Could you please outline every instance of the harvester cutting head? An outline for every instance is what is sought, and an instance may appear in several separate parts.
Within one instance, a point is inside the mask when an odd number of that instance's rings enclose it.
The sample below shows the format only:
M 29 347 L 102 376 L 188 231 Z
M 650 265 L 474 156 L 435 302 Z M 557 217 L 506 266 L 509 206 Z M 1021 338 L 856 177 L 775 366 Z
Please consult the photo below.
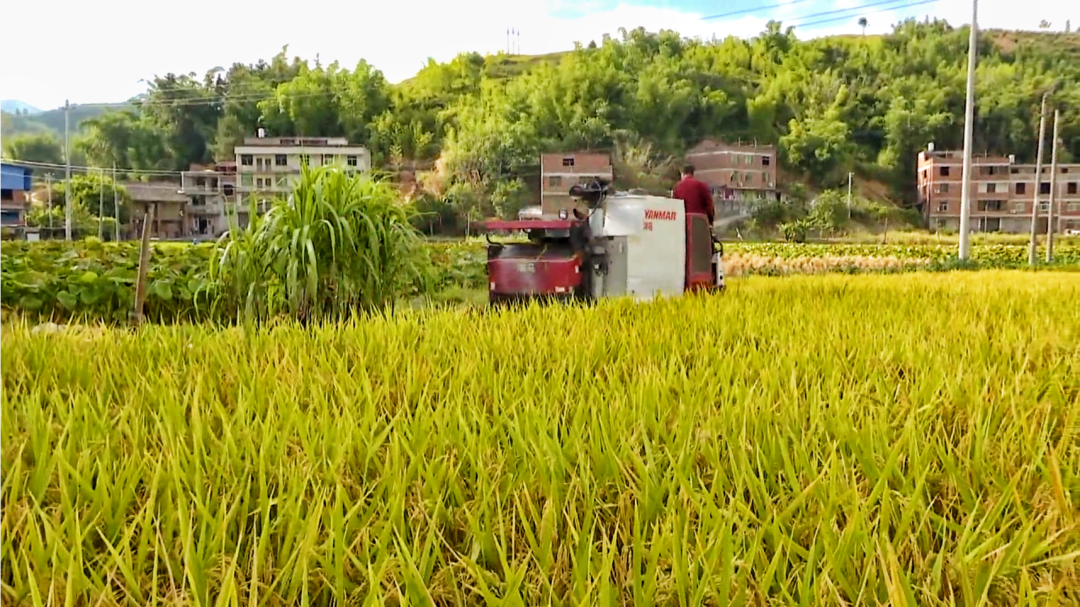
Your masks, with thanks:
M 527 236 L 528 242 L 494 242 L 488 237 L 489 300 L 492 304 L 537 299 L 591 301 L 603 297 L 624 295 L 646 300 L 658 295 L 672 295 L 691 290 L 723 288 L 722 247 L 715 248 L 710 227 L 704 215 L 686 214 L 682 201 L 640 193 L 616 193 L 606 181 L 597 180 L 571 187 L 569 194 L 585 207 L 559 211 L 557 216 L 542 214 L 537 218 L 512 220 L 490 220 L 485 224 L 489 232 L 517 232 Z

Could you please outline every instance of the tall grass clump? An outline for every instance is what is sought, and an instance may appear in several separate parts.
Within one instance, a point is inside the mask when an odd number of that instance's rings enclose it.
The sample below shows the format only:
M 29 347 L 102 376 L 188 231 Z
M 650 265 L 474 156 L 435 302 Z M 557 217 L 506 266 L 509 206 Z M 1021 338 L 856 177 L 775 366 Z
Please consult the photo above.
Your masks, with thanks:
M 365 174 L 354 173 L 338 166 L 304 167 L 295 189 L 287 197 L 276 201 L 261 217 L 251 208 L 249 225 L 243 229 L 234 228 L 222 240 L 212 257 L 210 276 L 222 294 L 220 304 L 239 311 L 245 318 L 266 318 L 285 312 L 298 319 L 339 319 L 355 311 L 370 312 L 390 305 L 425 275 L 422 237 L 410 224 L 409 210 L 399 203 L 399 194 L 391 184 Z
M 16 320 L 2 327 L 0 602 L 4 605 L 370 605 L 991 606 L 1080 604 L 1080 315 L 1080 274 L 989 271 L 976 273 L 754 277 L 734 282 L 724 296 L 696 296 L 644 304 L 611 300 L 592 307 L 535 307 L 476 316 L 460 311 L 401 312 L 304 327 L 286 321 L 263 327 L 144 326 L 138 333 L 91 327 L 46 334 Z

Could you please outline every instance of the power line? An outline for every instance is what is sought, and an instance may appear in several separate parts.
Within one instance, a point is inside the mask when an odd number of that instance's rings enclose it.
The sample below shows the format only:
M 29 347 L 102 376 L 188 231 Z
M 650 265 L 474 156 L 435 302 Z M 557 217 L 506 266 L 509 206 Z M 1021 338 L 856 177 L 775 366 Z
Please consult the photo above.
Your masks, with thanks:
M 892 11 L 928 4 L 939 2 L 941 0 L 921 0 L 916 2 L 908 2 L 901 5 L 881 8 L 871 11 L 860 12 L 852 14 L 800 23 L 797 23 L 792 26 L 796 27 L 805 28 L 827 23 L 849 19 L 853 17 Z
M 127 168 L 117 167 L 116 171 L 125 173 L 149 175 L 179 175 L 192 171 L 181 171 Z M 35 168 L 59 170 L 64 169 L 68 166 L 64 164 L 48 163 L 20 160 L 11 160 L 14 162 Z M 109 170 L 109 169 L 102 167 L 83 166 L 71 165 L 71 170 L 85 172 L 95 172 Z M 197 173 L 201 171 L 194 171 Z
M 138 100 L 116 103 L 88 103 L 72 104 L 72 107 L 88 107 L 109 108 L 121 110 L 126 109 L 139 109 L 145 107 L 176 107 L 200 105 L 225 104 L 231 102 L 237 102 L 244 103 L 275 99 L 281 97 L 285 100 L 296 98 L 319 97 L 336 95 L 338 91 L 321 91 L 312 93 L 303 93 L 279 95 L 275 92 L 256 94 L 211 96 L 201 97 L 180 98 L 168 100 Z
M 711 20 L 746 14 L 774 8 L 779 8 L 801 3 L 810 0 L 794 0 L 790 2 L 783 2 L 775 4 L 759 6 L 753 8 L 738 10 L 720 14 L 702 17 L 701 20 Z
M 869 8 L 892 4 L 908 2 L 910 0 L 880 0 L 878 1 L 858 6 L 821 12 L 797 16 L 792 18 L 792 22 L 796 24 L 806 19 L 813 19 L 841 13 L 857 12 Z M 882 10 L 892 10 L 900 8 L 906 8 L 903 6 L 894 6 Z M 853 15 L 848 15 L 841 18 L 848 18 Z

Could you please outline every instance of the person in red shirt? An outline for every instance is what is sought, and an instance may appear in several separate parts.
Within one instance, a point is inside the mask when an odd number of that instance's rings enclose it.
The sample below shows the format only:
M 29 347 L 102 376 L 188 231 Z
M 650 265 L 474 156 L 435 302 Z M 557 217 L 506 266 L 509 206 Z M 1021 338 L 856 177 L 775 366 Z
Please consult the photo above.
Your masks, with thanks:
M 684 201 L 686 213 L 706 214 L 711 231 L 715 218 L 715 212 L 711 190 L 708 185 L 694 178 L 694 165 L 688 164 L 682 168 L 681 175 L 682 179 L 673 190 L 672 197 Z

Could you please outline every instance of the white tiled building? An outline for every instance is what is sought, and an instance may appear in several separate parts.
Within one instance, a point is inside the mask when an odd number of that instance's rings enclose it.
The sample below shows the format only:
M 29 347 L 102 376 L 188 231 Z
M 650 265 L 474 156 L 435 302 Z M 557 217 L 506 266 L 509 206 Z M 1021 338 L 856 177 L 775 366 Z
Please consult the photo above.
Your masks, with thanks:
M 345 138 L 323 137 L 255 137 L 245 139 L 243 145 L 235 146 L 239 201 L 244 206 L 255 196 L 256 203 L 286 194 L 300 176 L 302 164 L 306 162 L 313 167 L 337 163 L 344 167 L 358 171 L 369 171 L 372 164 L 369 150 L 363 146 L 350 144 Z

